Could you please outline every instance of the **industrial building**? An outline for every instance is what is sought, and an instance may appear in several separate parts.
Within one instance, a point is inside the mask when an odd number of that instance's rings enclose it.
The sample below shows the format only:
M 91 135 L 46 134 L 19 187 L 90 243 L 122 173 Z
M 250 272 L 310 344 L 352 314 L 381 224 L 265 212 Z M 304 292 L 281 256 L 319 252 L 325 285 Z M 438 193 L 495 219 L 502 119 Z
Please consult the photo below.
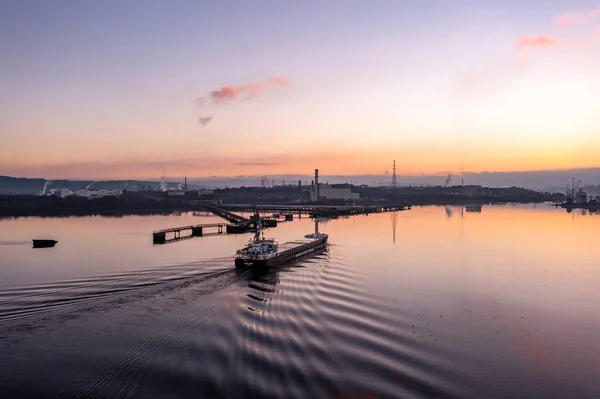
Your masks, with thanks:
M 318 169 L 315 169 L 315 178 L 311 187 L 310 194 L 310 198 L 311 202 L 316 202 L 320 199 L 333 200 L 356 200 L 360 198 L 360 193 L 353 193 L 350 188 L 333 187 L 327 184 L 320 184 L 319 182 Z

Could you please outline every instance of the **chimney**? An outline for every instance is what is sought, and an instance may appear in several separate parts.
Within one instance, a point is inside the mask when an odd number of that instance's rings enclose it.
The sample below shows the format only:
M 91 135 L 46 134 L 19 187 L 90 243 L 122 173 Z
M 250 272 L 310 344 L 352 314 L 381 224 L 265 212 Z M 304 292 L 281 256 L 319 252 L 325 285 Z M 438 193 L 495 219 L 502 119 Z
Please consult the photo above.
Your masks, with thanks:
M 185 177 L 184 180 L 184 191 L 188 190 L 187 189 L 187 177 Z
M 317 169 L 315 169 L 315 192 L 316 196 L 315 197 L 315 201 L 318 202 L 319 198 L 319 187 L 318 174 L 319 170 Z

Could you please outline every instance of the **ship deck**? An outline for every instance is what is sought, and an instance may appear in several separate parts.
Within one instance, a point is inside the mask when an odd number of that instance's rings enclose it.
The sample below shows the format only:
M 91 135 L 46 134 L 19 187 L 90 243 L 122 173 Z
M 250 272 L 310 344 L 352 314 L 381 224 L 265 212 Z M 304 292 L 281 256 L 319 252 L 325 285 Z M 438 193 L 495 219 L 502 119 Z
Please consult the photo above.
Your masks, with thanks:
M 291 241 L 279 244 L 278 243 L 278 248 L 276 253 L 280 253 L 300 246 L 306 244 L 307 244 L 317 240 L 314 239 L 300 239 L 292 241 Z

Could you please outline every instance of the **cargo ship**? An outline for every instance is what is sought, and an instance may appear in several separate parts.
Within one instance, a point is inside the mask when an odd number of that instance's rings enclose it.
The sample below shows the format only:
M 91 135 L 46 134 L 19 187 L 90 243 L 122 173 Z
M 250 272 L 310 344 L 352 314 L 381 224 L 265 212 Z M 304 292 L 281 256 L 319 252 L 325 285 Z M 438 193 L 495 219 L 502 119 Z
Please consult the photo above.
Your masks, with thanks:
M 262 224 L 258 221 L 255 235 L 246 246 L 236 252 L 235 263 L 235 268 L 257 268 L 277 266 L 309 254 L 321 249 L 326 246 L 328 238 L 328 234 L 319 233 L 318 228 L 318 221 L 315 221 L 315 232 L 306 235 L 301 239 L 280 244 L 275 239 L 264 239 L 264 231 L 261 238 Z

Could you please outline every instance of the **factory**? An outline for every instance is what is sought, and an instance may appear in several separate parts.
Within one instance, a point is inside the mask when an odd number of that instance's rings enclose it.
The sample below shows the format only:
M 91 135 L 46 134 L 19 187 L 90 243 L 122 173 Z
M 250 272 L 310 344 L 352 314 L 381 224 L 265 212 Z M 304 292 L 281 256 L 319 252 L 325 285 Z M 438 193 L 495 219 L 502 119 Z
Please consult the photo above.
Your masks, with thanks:
M 310 202 L 316 202 L 321 199 L 330 200 L 356 200 L 360 198 L 360 193 L 353 193 L 350 188 L 340 187 L 333 187 L 328 184 L 320 184 L 319 181 L 318 169 L 315 169 L 315 175 L 314 180 L 311 185 L 310 194 Z

